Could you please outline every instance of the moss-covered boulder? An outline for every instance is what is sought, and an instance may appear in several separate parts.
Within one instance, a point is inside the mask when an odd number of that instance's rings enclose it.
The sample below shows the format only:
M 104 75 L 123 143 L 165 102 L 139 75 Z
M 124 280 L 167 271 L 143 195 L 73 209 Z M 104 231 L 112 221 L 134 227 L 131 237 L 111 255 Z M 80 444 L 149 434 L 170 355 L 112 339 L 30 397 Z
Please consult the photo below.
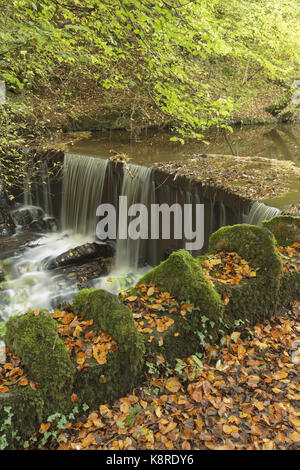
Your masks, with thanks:
M 166 330 L 162 332 L 154 328 L 146 342 L 148 359 L 156 355 L 162 355 L 169 363 L 174 364 L 175 360 L 201 351 L 205 343 L 217 341 L 219 328 L 223 314 L 224 308 L 220 295 L 207 280 L 198 262 L 185 250 L 178 250 L 170 255 L 167 259 L 151 270 L 138 281 L 136 291 L 146 285 L 152 285 L 163 293 L 167 293 L 174 297 L 175 302 L 180 310 L 173 314 L 174 308 L 166 312 L 155 310 L 159 322 L 165 316 L 173 321 L 172 325 Z M 182 308 L 186 310 L 184 315 L 179 314 Z
M 43 394 L 47 397 L 47 406 L 51 410 L 53 409 L 65 411 L 65 400 L 70 398 L 74 379 L 75 367 L 72 363 L 70 356 L 63 341 L 58 337 L 57 330 L 57 324 L 50 314 L 47 310 L 41 310 L 37 316 L 32 311 L 9 318 L 6 324 L 5 343 L 13 353 L 22 358 L 22 362 L 25 370 L 33 381 L 41 384 Z
M 82 289 L 75 297 L 72 304 L 72 311 L 87 320 L 94 319 L 91 328 L 111 335 L 118 345 L 118 349 L 108 355 L 106 363 L 100 365 L 96 363 L 85 369 L 76 372 L 74 387 L 74 391 L 78 396 L 79 400 L 93 406 L 105 401 L 110 401 L 127 393 L 141 381 L 144 362 L 145 347 L 143 338 L 136 328 L 130 310 L 119 301 L 118 297 L 104 290 Z
M 224 297 L 224 293 L 230 299 L 225 308 L 224 319 L 225 325 L 228 329 L 232 329 L 236 321 L 246 321 L 250 324 L 261 321 L 275 313 L 279 302 L 279 297 L 280 283 L 282 271 L 282 262 L 279 254 L 276 248 L 276 241 L 273 235 L 268 229 L 246 224 L 239 224 L 234 226 L 222 227 L 210 237 L 209 246 L 210 253 L 214 253 L 220 250 L 228 252 L 236 252 L 249 263 L 250 267 L 258 269 L 256 277 L 249 279 L 244 279 L 239 285 L 232 285 L 226 284 L 216 281 L 215 286 L 218 292 Z
M 278 244 L 282 246 L 288 246 L 296 242 L 300 243 L 300 216 L 281 215 L 283 216 L 277 216 L 272 218 L 271 220 L 263 221 L 263 226 L 270 230 L 273 234 Z
M 300 216 L 281 215 L 283 216 L 277 216 L 267 221 L 263 221 L 263 226 L 270 230 L 274 235 L 278 244 L 283 247 L 287 247 L 296 244 L 300 244 Z M 291 271 L 284 269 L 281 281 L 279 299 L 281 307 L 285 307 L 293 300 L 300 297 L 300 272 L 295 269 Z M 299 254 L 298 261 L 299 263 L 300 251 L 298 247 L 298 249 Z
M 121 293 L 120 296 L 125 305 L 129 307 L 132 313 L 137 329 L 143 334 L 145 339 L 146 351 L 146 361 L 151 363 L 161 361 L 162 356 L 171 366 L 176 365 L 176 359 L 187 357 L 202 350 L 206 342 L 211 342 L 217 339 L 217 331 L 215 322 L 201 313 L 199 308 L 187 303 L 183 301 L 178 301 L 175 296 L 171 296 L 169 292 L 165 292 L 152 285 L 137 284 L 137 286 Z
M 168 292 L 179 300 L 190 302 L 196 307 L 198 307 L 202 315 L 206 315 L 211 320 L 218 324 L 223 313 L 223 305 L 220 296 L 207 280 L 204 275 L 203 271 L 195 259 L 185 250 L 181 249 L 171 254 L 168 259 L 162 262 L 156 267 L 152 269 L 148 272 L 139 280 L 137 284 L 152 284 L 160 289 Z
M 32 390 L 29 386 L 25 387 L 21 387 L 17 384 L 10 387 L 9 393 L 0 393 L 0 443 L 3 449 L 8 450 L 23 449 L 26 441 L 38 430 L 41 423 L 45 419 L 44 414 L 44 399 L 41 389 Z
M 5 342 L 7 347 L 15 354 L 21 358 L 24 371 L 33 382 L 41 385 L 34 390 L 29 387 L 20 387 L 16 385 L 11 387 L 9 393 L 1 394 L 0 407 L 0 425 L 6 414 L 5 407 L 10 406 L 13 415 L 11 428 L 8 438 L 8 443 L 13 436 L 13 442 L 16 446 L 16 436 L 21 437 L 23 441 L 29 438 L 33 432 L 37 430 L 37 426 L 53 412 L 67 413 L 72 407 L 71 396 L 75 371 L 75 367 L 63 341 L 57 335 L 57 324 L 48 311 L 42 310 L 36 315 L 31 311 L 24 314 L 11 317 L 6 323 Z

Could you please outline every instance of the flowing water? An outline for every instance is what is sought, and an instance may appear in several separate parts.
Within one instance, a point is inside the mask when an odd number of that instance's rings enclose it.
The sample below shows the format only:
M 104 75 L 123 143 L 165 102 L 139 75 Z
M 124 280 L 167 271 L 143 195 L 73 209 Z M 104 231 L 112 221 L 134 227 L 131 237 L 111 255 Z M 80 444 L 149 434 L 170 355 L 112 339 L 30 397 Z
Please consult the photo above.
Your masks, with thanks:
M 102 200 L 102 196 L 105 179 L 108 160 L 79 155 L 66 154 L 64 160 L 63 180 L 62 215 L 62 230 L 68 230 L 83 235 L 87 235 L 94 234 L 96 229 L 96 209 Z
M 262 221 L 271 219 L 272 218 L 281 214 L 281 210 L 275 207 L 271 207 L 266 205 L 263 203 L 259 202 L 255 202 L 251 207 L 249 214 L 246 217 L 244 222 L 248 224 L 261 226 L 262 225 Z
M 132 165 L 128 165 L 128 169 L 124 171 L 121 196 L 127 196 L 127 205 L 128 207 L 134 204 L 142 204 L 148 207 L 149 203 L 151 186 L 151 169 L 146 167 L 130 164 Z M 134 240 L 127 236 L 128 217 L 126 211 L 119 207 L 119 237 L 116 246 L 116 255 L 115 266 L 117 270 L 131 268 L 136 269 L 138 268 L 140 253 L 140 249 L 144 241 L 140 239 Z M 120 236 L 122 231 L 124 234 L 124 238 Z
M 118 169 L 118 165 L 111 164 L 107 158 L 95 158 L 95 155 L 109 156 L 109 151 L 115 142 L 98 137 L 91 141 L 80 143 L 72 150 L 83 154 L 66 154 L 64 160 L 61 206 L 60 231 L 42 235 L 30 244 L 17 250 L 5 267 L 8 278 L 0 292 L 0 318 L 5 318 L 13 313 L 22 312 L 29 308 L 53 308 L 61 302 L 70 300 L 76 291 L 76 285 L 61 274 L 45 270 L 45 261 L 79 245 L 96 240 L 95 231 L 97 221 L 96 210 L 100 202 L 113 203 L 117 210 L 119 232 L 127 229 L 130 216 L 118 206 L 119 196 L 127 196 L 128 207 L 132 204 L 140 203 L 148 207 L 154 203 L 160 204 L 164 202 L 170 205 L 174 203 L 195 205 L 203 203 L 206 209 L 205 216 L 206 236 L 224 225 L 243 222 L 258 225 L 264 220 L 280 214 L 280 210 L 263 203 L 255 202 L 247 216 L 239 210 L 235 211 L 216 198 L 216 193 L 206 197 L 193 193 L 192 189 L 173 188 L 163 184 L 157 184 L 154 180 L 152 170 L 146 165 L 155 161 L 182 159 L 184 153 L 189 153 L 190 149 L 186 147 L 182 148 L 169 143 L 161 149 L 160 144 L 140 142 L 126 144 L 119 138 L 117 151 L 128 153 L 133 156 L 134 163 L 129 163 Z M 150 266 L 158 263 L 172 250 L 180 248 L 186 240 L 151 240 L 141 240 L 123 239 L 119 237 L 116 241 L 115 265 L 109 276 L 102 277 L 92 283 L 96 287 L 103 287 L 114 292 L 120 287 L 134 283 Z M 33 206 L 41 206 L 50 216 L 53 212 L 51 186 L 46 165 L 41 168 L 42 191 L 32 187 L 28 179 L 24 179 L 24 204 L 34 212 Z M 281 152 L 285 148 L 282 142 L 284 134 L 294 145 L 295 151 L 292 155 L 297 163 L 300 155 L 297 147 L 299 140 L 294 129 L 281 128 L 275 132 L 280 133 L 281 140 L 269 129 L 264 129 L 268 141 L 274 144 L 273 152 L 267 156 L 274 158 L 275 141 L 281 143 Z M 216 146 L 209 148 L 210 153 L 217 152 L 220 142 L 216 138 Z M 239 151 L 247 147 L 245 143 L 239 146 Z M 230 153 L 224 147 L 219 153 Z M 137 166 L 136 162 L 147 163 Z M 139 268 L 142 259 L 144 266 Z M 198 152 L 204 151 L 197 146 Z

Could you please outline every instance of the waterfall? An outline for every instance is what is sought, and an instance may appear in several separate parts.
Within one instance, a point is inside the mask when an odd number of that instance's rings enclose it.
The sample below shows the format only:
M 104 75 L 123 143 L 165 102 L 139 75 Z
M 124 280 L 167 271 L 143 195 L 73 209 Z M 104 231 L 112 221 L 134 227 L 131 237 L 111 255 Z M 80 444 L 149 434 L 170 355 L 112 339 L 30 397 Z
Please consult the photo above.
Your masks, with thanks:
M 52 215 L 53 213 L 52 203 L 51 190 L 50 180 L 47 162 L 43 162 L 41 170 L 42 186 L 43 195 L 42 196 L 43 205 L 42 206 L 45 211 L 48 215 Z
M 53 215 L 52 201 L 51 190 L 51 184 L 49 174 L 48 166 L 45 160 L 40 167 L 37 174 L 35 176 L 33 181 L 30 176 L 27 172 L 24 176 L 23 185 L 23 202 L 25 206 L 34 206 L 42 208 L 45 211 L 47 215 Z
M 151 168 L 132 164 L 127 164 L 127 167 L 124 167 L 121 196 L 127 196 L 127 206 L 128 208 L 133 204 L 143 204 L 147 207 L 149 207 L 151 183 Z M 117 240 L 116 251 L 116 258 L 115 265 L 116 269 L 123 268 L 137 268 L 139 263 L 139 257 L 141 253 L 141 246 L 147 242 L 139 238 L 140 239 L 134 240 L 129 237 L 125 239 L 120 238 L 120 232 L 128 227 L 127 212 L 123 211 L 119 206 L 119 228 L 118 230 L 119 236 Z
M 96 223 L 96 210 L 98 206 L 102 201 L 102 197 L 108 160 L 81 155 L 65 154 L 64 161 L 62 199 L 62 226 L 63 230 L 69 230 L 84 235 L 95 235 Z
M 258 202 L 257 201 L 252 204 L 249 214 L 245 217 L 245 223 L 253 225 L 262 225 L 262 221 L 264 220 L 268 220 L 276 216 L 281 214 L 281 210 L 277 208 L 265 205 L 264 203 Z
M 219 221 L 220 227 L 226 226 L 226 208 L 222 202 L 221 201 L 219 212 L 220 210 Z

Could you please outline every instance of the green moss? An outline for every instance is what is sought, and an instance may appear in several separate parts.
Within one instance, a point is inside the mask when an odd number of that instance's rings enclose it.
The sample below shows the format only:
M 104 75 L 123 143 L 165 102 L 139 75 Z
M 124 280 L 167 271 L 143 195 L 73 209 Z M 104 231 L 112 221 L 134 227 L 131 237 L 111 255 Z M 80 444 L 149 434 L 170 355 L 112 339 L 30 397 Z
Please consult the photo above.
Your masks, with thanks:
M 21 357 L 24 370 L 29 375 L 30 379 L 41 384 L 41 391 L 45 401 L 43 412 L 44 417 L 54 411 L 66 411 L 66 407 L 71 404 L 70 398 L 74 377 L 75 367 L 71 360 L 70 356 L 63 341 L 58 337 L 57 330 L 57 322 L 53 319 L 48 311 L 43 310 L 37 315 L 30 311 L 24 314 L 11 317 L 7 321 L 6 326 L 5 343 L 13 353 Z
M 300 272 L 294 272 L 292 273 L 284 273 L 281 279 L 281 283 L 279 297 L 281 307 L 287 307 L 291 301 L 296 300 L 300 300 Z
M 276 216 L 271 219 L 267 221 L 263 221 L 263 226 L 270 230 L 274 235 L 278 244 L 282 246 L 288 246 L 296 242 L 300 243 L 300 216 L 281 215 L 283 216 Z
M 224 323 L 229 331 L 233 328 L 237 320 L 252 324 L 258 321 L 262 321 L 275 313 L 278 307 L 280 300 L 279 295 L 282 270 L 282 262 L 279 254 L 276 248 L 274 236 L 268 229 L 244 224 L 227 227 L 222 227 L 210 237 L 209 250 L 212 254 L 218 250 L 223 250 L 229 252 L 236 252 L 242 257 L 247 260 L 250 266 L 258 269 L 256 278 L 246 279 L 237 285 L 229 285 L 216 282 L 215 286 L 222 297 L 225 293 L 230 299 L 225 308 Z
M 4 408 L 11 407 L 12 422 L 9 428 L 5 430 L 6 437 L 9 447 L 14 448 L 22 447 L 25 440 L 29 439 L 33 433 L 37 431 L 41 422 L 47 419 L 50 414 L 56 411 L 63 413 L 67 412 L 72 408 L 71 395 L 75 371 L 75 367 L 63 342 L 57 335 L 57 322 L 53 319 L 48 311 L 44 310 L 37 315 L 32 312 L 10 317 L 6 323 L 5 343 L 11 351 L 22 359 L 22 367 L 29 380 L 39 383 L 42 387 L 32 390 L 29 386 L 21 387 L 17 384 L 9 387 L 9 393 L 0 394 L 0 429 L 8 416 Z
M 223 305 L 220 296 L 205 278 L 203 271 L 195 259 L 185 250 L 178 250 L 170 255 L 167 260 L 151 270 L 139 280 L 137 284 L 153 284 L 160 289 L 167 291 L 181 301 L 188 301 L 199 307 L 201 314 L 205 315 L 211 320 L 218 324 L 223 312 Z
M 77 394 L 80 400 L 87 403 L 91 406 L 96 405 L 104 401 L 110 401 L 121 396 L 131 390 L 141 380 L 144 361 L 145 346 L 143 338 L 136 328 L 130 310 L 118 300 L 118 297 L 104 290 L 83 289 L 75 296 L 72 306 L 72 311 L 76 314 L 81 316 L 85 319 L 94 319 L 92 329 L 104 332 L 109 334 L 118 342 L 118 350 L 112 353 L 107 356 L 107 363 L 103 365 L 95 365 L 81 371 L 77 371 L 74 386 L 74 390 Z
M 4 339 L 6 326 L 4 325 L 6 325 L 4 321 L 0 321 L 0 340 L 3 339 Z
M 30 438 L 39 428 L 41 422 L 45 419 L 43 411 L 44 409 L 44 399 L 41 390 L 33 390 L 29 387 L 21 387 L 18 385 L 10 386 L 10 392 L 0 394 L 0 430 L 8 417 L 8 412 L 5 410 L 9 409 L 12 415 L 11 422 L 4 430 L 0 431 L 0 438 L 5 436 L 7 444 L 6 449 L 22 449 L 24 442 Z
M 151 362 L 156 360 L 157 356 L 163 356 L 166 361 L 173 367 L 176 363 L 176 359 L 184 358 L 194 354 L 203 351 L 205 343 L 213 343 L 217 342 L 218 336 L 218 332 L 213 321 L 209 322 L 208 318 L 200 314 L 199 310 L 194 309 L 190 312 L 187 312 L 185 316 L 178 314 L 171 314 L 167 313 L 164 315 L 174 320 L 174 322 L 165 332 L 158 332 L 156 328 L 151 328 L 152 332 L 142 334 L 146 336 L 146 360 Z M 156 313 L 159 319 L 159 314 Z
M 219 250 L 224 250 L 230 252 L 236 252 L 242 257 L 248 261 L 252 267 L 259 268 L 259 273 L 268 275 L 266 277 L 277 279 L 282 270 L 282 265 L 280 256 L 276 249 L 276 241 L 273 235 L 268 229 L 256 226 L 245 224 L 238 224 L 232 226 L 222 227 L 211 236 L 209 242 L 209 252 L 213 253 Z

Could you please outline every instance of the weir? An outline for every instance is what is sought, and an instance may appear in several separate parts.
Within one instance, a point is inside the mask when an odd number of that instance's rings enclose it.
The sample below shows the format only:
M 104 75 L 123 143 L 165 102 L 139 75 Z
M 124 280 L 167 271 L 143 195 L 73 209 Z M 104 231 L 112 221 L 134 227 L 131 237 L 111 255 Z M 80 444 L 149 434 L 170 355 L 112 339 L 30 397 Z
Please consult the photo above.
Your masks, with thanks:
M 124 231 L 130 219 L 125 212 L 119 213 L 119 196 L 127 196 L 128 207 L 132 204 L 140 203 L 145 205 L 150 213 L 151 204 L 161 204 L 165 203 L 171 206 L 176 203 L 183 208 L 185 204 L 192 204 L 193 208 L 198 204 L 204 204 L 204 245 L 202 250 L 192 251 L 193 255 L 197 256 L 207 249 L 209 236 L 221 226 L 242 223 L 260 224 L 262 220 L 270 218 L 281 212 L 277 209 L 256 201 L 252 206 L 250 201 L 220 189 L 201 184 L 184 177 L 172 178 L 160 170 L 130 163 L 125 164 L 95 157 L 71 154 L 65 154 L 64 161 L 62 192 L 62 208 L 61 223 L 62 229 L 88 236 L 95 237 L 95 230 L 98 220 L 96 216 L 96 210 L 100 203 L 108 203 L 113 204 L 117 212 L 117 219 Z M 115 269 L 130 268 L 136 268 L 142 264 L 155 265 L 167 257 L 170 252 L 184 247 L 187 240 L 183 239 L 178 240 L 173 237 L 163 240 L 160 235 L 158 240 L 153 239 L 141 240 L 124 239 L 116 238 Z
M 117 221 L 121 224 L 120 229 L 126 230 L 132 218 L 119 208 L 119 196 L 127 196 L 127 206 L 140 203 L 146 206 L 150 215 L 152 204 L 166 204 L 170 207 L 174 204 L 179 204 L 183 209 L 185 204 L 191 204 L 193 208 L 193 220 L 195 220 L 195 204 L 204 204 L 204 244 L 203 249 L 191 252 L 195 257 L 207 250 L 210 235 L 222 226 L 243 223 L 261 225 L 262 220 L 266 220 L 280 214 L 280 210 L 260 202 L 253 202 L 223 189 L 211 186 L 181 175 L 176 177 L 154 167 L 148 167 L 131 163 L 122 163 L 98 157 L 67 153 L 64 156 L 60 203 L 61 207 L 59 217 L 61 231 L 96 240 L 96 226 L 100 218 L 96 216 L 97 207 L 102 203 L 112 204 L 116 209 Z M 175 239 L 171 231 L 171 239 L 163 239 L 161 232 L 158 239 L 140 239 L 134 240 L 129 237 L 126 239 L 116 238 L 116 246 L 115 269 L 120 270 L 129 268 L 133 270 L 142 265 L 156 265 L 174 251 L 186 246 L 187 238 Z M 35 205 L 42 207 L 47 214 L 53 214 L 51 184 L 45 163 L 41 170 L 41 185 L 31 185 L 27 179 L 24 183 L 24 204 Z M 151 221 L 149 217 L 149 234 Z M 171 228 L 174 223 L 171 217 Z M 181 230 L 184 236 L 184 225 Z
M 51 308 L 59 304 L 62 291 L 64 300 L 71 299 L 78 288 L 74 280 L 59 271 L 46 269 L 49 259 L 54 259 L 61 254 L 90 242 L 99 241 L 96 236 L 96 227 L 100 219 L 95 213 L 101 203 L 110 203 L 116 208 L 117 222 L 120 218 L 120 228 L 126 231 L 132 219 L 119 206 L 119 196 L 127 196 L 127 207 L 139 203 L 144 204 L 150 217 L 152 204 L 171 206 L 178 203 L 183 209 L 185 204 L 190 204 L 193 209 L 192 219 L 194 224 L 196 204 L 204 204 L 204 245 L 202 249 L 190 251 L 194 257 L 208 250 L 208 237 L 221 226 L 241 223 L 260 224 L 263 219 L 268 219 L 280 213 L 279 209 L 257 202 L 253 202 L 238 195 L 220 188 L 212 186 L 182 175 L 174 176 L 154 167 L 149 168 L 144 166 L 129 163 L 125 164 L 100 158 L 74 154 L 64 154 L 63 179 L 59 182 L 48 177 L 47 164 L 40 171 L 40 181 L 25 181 L 23 205 L 18 205 L 12 214 L 17 227 L 20 221 L 47 219 L 46 213 L 55 215 L 59 224 L 57 232 L 39 234 L 38 228 L 36 235 L 42 235 L 33 245 L 22 248 L 13 255 L 9 272 L 13 277 L 7 284 L 2 296 L 10 298 L 8 302 L 0 298 L 0 318 L 5 318 L 13 313 L 31 308 Z M 125 274 L 134 280 L 135 273 L 147 270 L 168 257 L 171 252 L 185 247 L 186 243 L 192 241 L 185 232 L 184 217 L 182 217 L 182 237 L 175 239 L 173 231 L 173 218 L 171 217 L 171 237 L 162 238 L 162 216 L 160 216 L 160 232 L 157 239 L 151 239 L 151 218 L 148 219 L 148 239 L 116 239 L 116 254 L 114 263 L 108 277 L 100 274 L 98 280 L 94 278 L 94 286 L 110 289 L 106 281 L 113 277 L 122 279 Z M 196 231 L 194 226 L 190 230 Z
M 261 225 L 263 220 L 268 220 L 279 215 L 283 212 L 277 208 L 265 205 L 265 204 L 257 201 L 256 200 L 251 207 L 250 211 L 245 220 L 246 223 L 253 225 Z

